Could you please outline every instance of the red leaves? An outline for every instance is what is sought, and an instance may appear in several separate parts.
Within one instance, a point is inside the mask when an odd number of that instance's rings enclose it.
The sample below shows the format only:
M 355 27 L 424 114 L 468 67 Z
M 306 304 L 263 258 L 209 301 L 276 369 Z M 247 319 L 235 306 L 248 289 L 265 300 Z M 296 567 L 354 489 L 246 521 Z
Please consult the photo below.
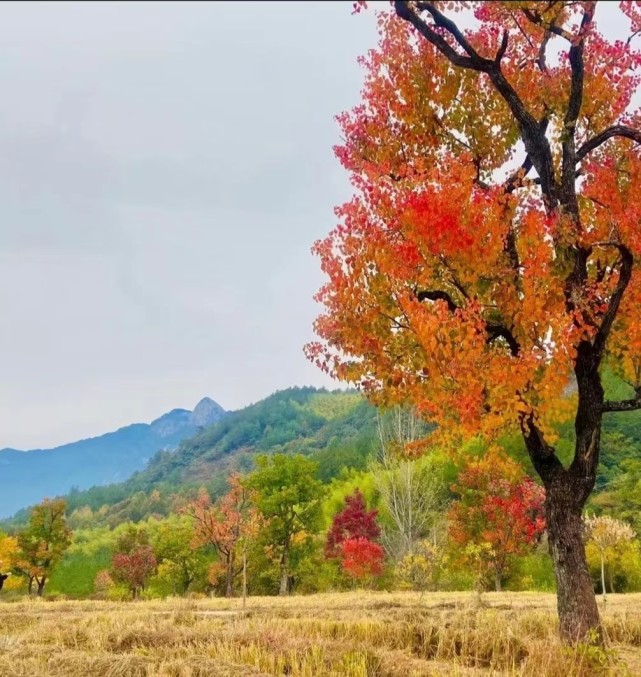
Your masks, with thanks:
M 157 563 L 152 547 L 148 545 L 143 545 L 135 548 L 129 553 L 120 552 L 115 554 L 112 560 L 112 565 L 114 577 L 127 585 L 135 597 L 140 589 L 144 589 L 148 579 L 152 575 L 155 570 Z
M 450 534 L 454 542 L 462 546 L 471 543 L 478 545 L 487 544 L 492 550 L 492 563 L 499 573 L 503 571 L 510 556 L 525 554 L 538 540 L 545 529 L 543 507 L 545 496 L 544 489 L 528 477 L 524 476 L 518 465 L 506 456 L 491 451 L 485 458 L 471 463 L 462 471 L 454 489 L 460 497 L 450 510 Z
M 367 511 L 364 496 L 357 488 L 353 494 L 345 498 L 345 508 L 335 516 L 327 536 L 325 551 L 325 556 L 329 558 L 338 557 L 341 553 L 341 547 L 345 541 L 355 539 L 365 539 L 369 541 L 376 541 L 380 535 L 380 528 L 376 520 L 378 514 L 377 510 Z
M 342 543 L 341 550 L 341 562 L 343 570 L 347 575 L 356 580 L 362 581 L 369 580 L 382 574 L 383 568 L 384 552 L 381 546 L 363 537 L 359 537 L 346 540 Z

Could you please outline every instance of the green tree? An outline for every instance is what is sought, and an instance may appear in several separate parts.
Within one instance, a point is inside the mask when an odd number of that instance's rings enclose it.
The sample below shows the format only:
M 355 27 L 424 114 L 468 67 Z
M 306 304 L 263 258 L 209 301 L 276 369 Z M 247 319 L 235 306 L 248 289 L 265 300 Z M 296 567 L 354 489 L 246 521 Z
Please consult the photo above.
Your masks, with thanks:
M 193 522 L 184 520 L 165 520 L 159 527 L 153 538 L 154 552 L 158 563 L 162 568 L 164 575 L 170 582 L 174 591 L 185 595 L 197 580 L 205 578 L 210 560 L 202 548 L 195 547 L 194 541 L 195 533 Z
M 277 454 L 272 456 L 259 456 L 256 461 L 257 469 L 248 478 L 246 486 L 256 491 L 256 505 L 268 524 L 263 531 L 263 537 L 279 564 L 280 574 L 279 595 L 285 595 L 290 592 L 292 567 L 294 555 L 308 547 L 312 536 L 321 526 L 321 502 L 324 492 L 324 487 L 316 477 L 319 465 L 301 455 L 290 455 Z
M 53 568 L 60 560 L 71 543 L 71 531 L 67 525 L 65 512 L 66 508 L 66 503 L 64 499 L 45 499 L 42 503 L 32 508 L 27 527 L 17 535 L 18 549 L 16 556 L 16 569 L 28 578 L 29 593 L 32 593 L 34 581 L 37 586 L 37 595 L 42 596 L 47 581 Z

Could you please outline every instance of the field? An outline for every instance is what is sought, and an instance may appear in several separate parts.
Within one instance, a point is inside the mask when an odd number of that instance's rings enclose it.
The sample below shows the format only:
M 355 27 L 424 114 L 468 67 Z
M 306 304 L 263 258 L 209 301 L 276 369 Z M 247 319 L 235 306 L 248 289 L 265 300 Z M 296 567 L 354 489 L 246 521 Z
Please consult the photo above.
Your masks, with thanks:
M 641 595 L 612 595 L 603 614 L 610 645 L 606 651 L 584 647 L 575 652 L 563 647 L 556 637 L 555 596 L 531 593 L 492 593 L 484 595 L 481 605 L 470 593 L 429 594 L 360 592 L 285 598 L 251 598 L 244 612 L 239 600 L 210 599 L 120 603 L 103 602 L 33 601 L 0 604 L 0 674 L 4 677 L 165 676 L 169 677 L 286 675 L 311 677 L 327 675 L 398 677 L 412 675 L 544 675 L 569 677 L 594 674 L 641 675 Z

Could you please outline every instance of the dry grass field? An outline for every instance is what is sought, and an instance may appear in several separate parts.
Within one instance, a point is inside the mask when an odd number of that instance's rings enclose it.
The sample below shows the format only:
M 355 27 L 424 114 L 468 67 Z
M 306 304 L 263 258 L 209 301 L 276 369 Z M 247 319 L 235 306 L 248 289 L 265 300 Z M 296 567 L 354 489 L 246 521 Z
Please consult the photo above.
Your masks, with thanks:
M 338 676 L 483 675 L 518 675 L 571 677 L 592 674 L 641 675 L 641 595 L 612 596 L 603 615 L 610 643 L 607 651 L 584 648 L 574 652 L 562 646 L 557 638 L 553 596 L 531 593 L 494 593 L 485 595 L 481 607 L 470 593 L 426 594 L 422 599 L 415 593 L 365 593 L 361 592 L 287 598 L 251 598 L 244 613 L 238 600 L 172 600 L 136 603 L 33 601 L 0 604 L 0 674 L 4 677 L 84 677 L 165 676 L 170 677 L 288 675 L 294 677 Z

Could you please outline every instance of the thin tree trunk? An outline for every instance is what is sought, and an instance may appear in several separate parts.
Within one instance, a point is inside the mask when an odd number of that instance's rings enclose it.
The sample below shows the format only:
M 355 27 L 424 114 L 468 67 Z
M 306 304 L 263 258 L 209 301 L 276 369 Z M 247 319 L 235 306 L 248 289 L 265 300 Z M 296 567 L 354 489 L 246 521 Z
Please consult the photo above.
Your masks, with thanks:
M 499 568 L 495 568 L 495 588 L 496 592 L 501 592 L 502 588 L 501 581 L 501 576 Z
M 226 584 L 226 597 L 230 599 L 233 595 L 233 580 L 234 576 L 233 567 L 233 554 L 231 551 L 227 556 Z
M 284 596 L 288 595 L 289 591 L 289 575 L 286 552 L 284 552 L 281 558 L 280 567 L 281 571 L 280 582 L 279 595 Z
M 247 562 L 246 553 L 247 552 L 243 551 L 242 577 L 242 608 L 244 609 L 246 608 L 247 586 Z
M 37 581 L 37 595 L 38 597 L 42 597 L 43 595 L 46 579 L 44 576 L 42 579 L 36 579 Z

